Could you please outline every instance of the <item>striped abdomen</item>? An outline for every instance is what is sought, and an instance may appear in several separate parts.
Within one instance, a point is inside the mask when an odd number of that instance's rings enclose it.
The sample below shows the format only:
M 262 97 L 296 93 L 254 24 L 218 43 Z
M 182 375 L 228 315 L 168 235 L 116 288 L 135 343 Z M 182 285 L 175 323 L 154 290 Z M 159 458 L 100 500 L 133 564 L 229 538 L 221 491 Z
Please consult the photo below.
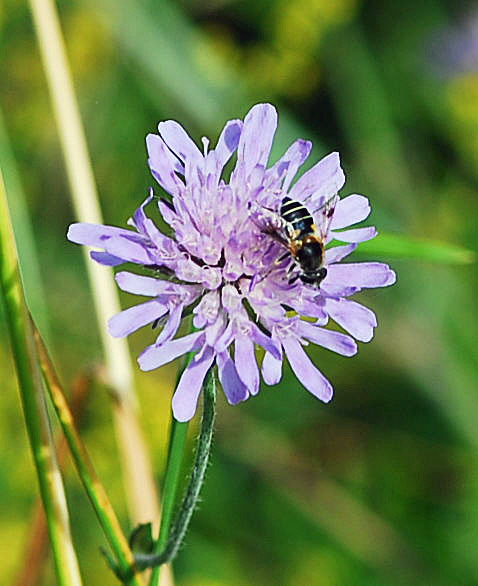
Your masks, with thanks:
M 282 201 L 280 212 L 281 217 L 296 230 L 299 231 L 298 238 L 303 237 L 314 232 L 313 226 L 314 222 L 312 217 L 307 209 L 303 204 L 288 197 L 285 197 Z

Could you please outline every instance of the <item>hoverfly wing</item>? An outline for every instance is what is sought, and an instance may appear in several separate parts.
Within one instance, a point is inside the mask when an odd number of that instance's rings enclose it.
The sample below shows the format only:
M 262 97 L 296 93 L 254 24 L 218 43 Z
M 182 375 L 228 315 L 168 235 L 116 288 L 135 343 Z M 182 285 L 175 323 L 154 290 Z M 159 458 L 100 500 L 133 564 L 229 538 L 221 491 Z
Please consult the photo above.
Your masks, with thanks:
M 316 223 L 317 231 L 321 239 L 325 242 L 327 238 L 330 226 L 339 197 L 338 194 L 334 194 L 334 195 L 325 200 L 317 209 L 312 212 L 312 214 Z
M 268 208 L 261 206 L 254 202 L 249 203 L 250 218 L 259 229 L 265 234 L 269 235 L 280 244 L 287 248 L 289 245 L 289 241 L 286 230 L 286 225 L 285 223 L 279 214 Z

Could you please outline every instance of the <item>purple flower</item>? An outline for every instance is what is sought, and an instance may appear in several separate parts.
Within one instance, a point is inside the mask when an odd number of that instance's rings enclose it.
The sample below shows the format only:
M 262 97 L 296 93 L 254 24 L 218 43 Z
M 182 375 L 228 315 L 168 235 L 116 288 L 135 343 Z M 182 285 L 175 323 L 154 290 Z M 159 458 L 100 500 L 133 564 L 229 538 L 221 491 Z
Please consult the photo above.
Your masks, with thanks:
M 277 122 L 276 110 L 270 104 L 258 104 L 251 109 L 244 120 L 232 120 L 227 123 L 214 150 L 209 149 L 209 140 L 203 139 L 203 153 L 176 121 L 159 123 L 159 135 L 149 134 L 146 140 L 152 174 L 169 196 L 160 200 L 151 193 L 129 222 L 134 230 L 87 224 L 72 224 L 67 234 L 71 241 L 102 249 L 91 253 L 92 258 L 101 264 L 113 266 L 128 262 L 147 267 L 152 276 L 123 272 L 116 273 L 116 281 L 123 291 L 152 298 L 117 314 L 108 322 L 112 336 L 127 336 L 142 326 L 159 321 L 164 324 L 155 342 L 144 350 L 139 358 L 139 366 L 146 371 L 155 369 L 189 352 L 195 352 L 194 358 L 183 373 L 173 398 L 173 410 L 176 420 L 185 421 L 193 417 L 206 372 L 215 364 L 228 403 L 236 404 L 259 392 L 260 373 L 266 384 L 273 385 L 280 381 L 284 354 L 303 386 L 322 401 L 330 401 L 333 392 L 331 384 L 313 364 L 303 348 L 310 342 L 351 357 L 358 351 L 355 340 L 370 341 L 377 323 L 375 313 L 347 297 L 362 289 L 386 286 L 395 282 L 395 273 L 385 264 L 374 262 L 340 264 L 360 243 L 375 236 L 375 229 L 370 227 L 342 230 L 365 219 L 371 210 L 367 198 L 358 194 L 334 200 L 345 180 L 337 152 L 327 155 L 293 184 L 294 177 L 311 150 L 311 142 L 298 139 L 275 164 L 267 166 Z M 280 204 L 286 195 L 315 211 L 316 224 L 325 228 L 324 241 L 341 241 L 347 244 L 328 248 L 324 260 L 328 273 L 319 288 L 306 285 L 299 278 L 290 283 L 290 275 L 300 270 L 292 257 L 269 229 L 264 228 L 264 217 L 280 225 Z M 172 238 L 161 233 L 145 211 L 146 206 L 154 203 L 171 229 Z M 175 337 L 185 312 L 192 313 L 195 331 L 182 337 Z M 221 178 L 224 167 L 235 152 L 238 160 L 228 183 Z M 350 335 L 324 328 L 330 317 Z M 261 366 L 257 364 L 255 349 L 256 344 L 265 351 Z

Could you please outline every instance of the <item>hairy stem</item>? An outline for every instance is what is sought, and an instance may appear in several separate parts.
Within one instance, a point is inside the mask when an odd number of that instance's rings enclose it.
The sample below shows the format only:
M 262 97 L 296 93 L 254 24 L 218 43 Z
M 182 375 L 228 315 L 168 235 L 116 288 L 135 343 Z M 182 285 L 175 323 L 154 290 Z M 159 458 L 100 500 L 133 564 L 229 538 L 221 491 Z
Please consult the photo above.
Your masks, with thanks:
M 157 582 L 154 582 L 154 575 L 160 575 L 157 571 L 160 565 L 172 561 L 178 552 L 188 529 L 191 518 L 197 504 L 207 468 L 212 440 L 216 409 L 216 389 L 214 374 L 212 368 L 208 373 L 204 389 L 204 403 L 200 434 L 198 438 L 193 467 L 187 489 L 176 518 L 169 533 L 169 537 L 163 548 L 157 547 L 157 553 L 149 555 L 145 554 L 136 555 L 136 564 L 139 569 L 155 567 L 149 586 L 156 586 Z

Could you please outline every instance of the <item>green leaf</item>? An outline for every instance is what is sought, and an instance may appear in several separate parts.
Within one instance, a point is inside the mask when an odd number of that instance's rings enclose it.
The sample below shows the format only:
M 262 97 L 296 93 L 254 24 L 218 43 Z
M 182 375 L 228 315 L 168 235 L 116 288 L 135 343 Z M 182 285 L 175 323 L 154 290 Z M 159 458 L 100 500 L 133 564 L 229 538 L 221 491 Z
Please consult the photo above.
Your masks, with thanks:
M 444 242 L 416 238 L 386 233 L 381 233 L 374 239 L 360 244 L 357 253 L 367 255 L 371 254 L 381 256 L 399 258 L 407 258 L 449 264 L 462 264 L 471 263 L 476 261 L 476 252 L 470 250 L 458 245 Z

